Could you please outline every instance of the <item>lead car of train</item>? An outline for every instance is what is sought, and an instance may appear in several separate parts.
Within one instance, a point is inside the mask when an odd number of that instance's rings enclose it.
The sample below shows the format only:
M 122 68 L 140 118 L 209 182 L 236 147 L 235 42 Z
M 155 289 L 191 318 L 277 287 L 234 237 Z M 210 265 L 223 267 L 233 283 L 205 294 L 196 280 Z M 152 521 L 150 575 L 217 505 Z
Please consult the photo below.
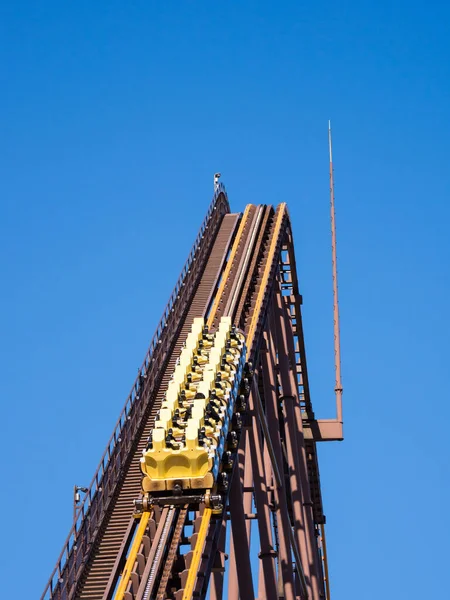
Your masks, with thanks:
M 241 413 L 245 410 L 252 367 L 246 363 L 246 348 L 244 334 L 233 326 L 230 317 L 222 317 L 216 333 L 209 333 L 203 318 L 195 319 L 180 355 L 153 428 L 140 461 L 143 476 L 142 486 L 145 504 L 172 501 L 178 498 L 184 502 L 191 495 L 207 494 L 203 498 L 209 499 L 213 490 L 220 493 L 226 491 L 228 484 L 228 476 L 233 464 L 233 453 L 237 446 L 242 422 Z

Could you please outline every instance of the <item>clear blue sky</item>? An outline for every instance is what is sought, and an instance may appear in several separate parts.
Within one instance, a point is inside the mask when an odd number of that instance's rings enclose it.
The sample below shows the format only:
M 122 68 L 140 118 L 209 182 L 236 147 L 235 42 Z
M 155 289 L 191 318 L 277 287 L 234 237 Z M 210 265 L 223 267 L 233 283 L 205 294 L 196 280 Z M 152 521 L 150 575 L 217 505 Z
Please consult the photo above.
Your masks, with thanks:
M 0 305 L 2 429 L 1 443 L 2 598 L 39 598 L 71 524 L 73 484 L 86 485 L 90 480 L 211 197 L 213 172 L 221 170 L 233 210 L 242 211 L 247 203 L 289 203 L 294 228 L 313 400 L 318 417 L 333 417 L 333 360 L 328 208 L 327 119 L 333 122 L 340 278 L 346 442 L 319 448 L 328 537 L 333 600 L 415 599 L 444 597 L 439 576 L 447 570 L 450 495 L 447 427 L 450 416 L 448 389 L 450 214 L 448 159 L 450 88 L 449 8 L 446 2 L 293 2 L 237 1 L 157 2 L 81 2 L 2 2 L 0 8 Z M 19 569 L 28 555 L 27 573 Z

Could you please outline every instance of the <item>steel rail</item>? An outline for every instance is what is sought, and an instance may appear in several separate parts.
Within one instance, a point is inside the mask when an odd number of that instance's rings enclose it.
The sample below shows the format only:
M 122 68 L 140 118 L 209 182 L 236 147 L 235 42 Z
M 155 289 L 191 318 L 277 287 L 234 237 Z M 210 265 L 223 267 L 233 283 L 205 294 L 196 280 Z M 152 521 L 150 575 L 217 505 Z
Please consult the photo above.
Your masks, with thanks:
M 200 561 L 208 532 L 212 514 L 212 510 L 206 507 L 203 513 L 201 524 L 195 546 L 192 559 L 183 593 L 182 600 L 191 600 L 198 572 Z
M 223 294 L 226 284 L 231 290 L 226 309 L 227 313 L 233 311 L 239 298 L 242 302 L 243 281 L 250 260 L 261 248 L 260 244 L 254 245 L 262 215 L 261 209 L 252 221 L 250 239 L 244 242 L 242 236 L 248 221 L 250 212 L 247 207 L 245 215 L 241 221 L 238 233 L 235 239 L 231 253 L 208 319 L 209 326 L 213 323 L 220 304 L 223 299 Z M 248 347 L 256 354 L 259 347 L 258 339 L 261 332 L 258 328 L 267 309 L 268 298 L 271 294 L 272 287 L 275 280 L 275 270 L 281 248 L 281 244 L 285 234 L 288 215 L 285 204 L 281 204 L 277 209 L 273 223 L 270 227 L 270 238 L 262 272 L 258 277 L 258 291 L 253 301 L 254 307 L 251 318 L 247 340 Z M 192 559 L 183 591 L 183 600 L 190 599 L 195 589 L 201 561 L 205 558 L 203 555 L 210 528 L 212 513 L 209 508 L 204 510 L 193 552 Z M 307 598 L 306 583 L 299 551 L 293 530 L 289 528 L 289 543 L 293 552 L 300 583 L 302 588 L 303 596 Z M 270 441 L 270 437 L 265 419 L 261 400 L 258 389 L 256 397 L 258 415 L 265 438 Z M 270 457 L 277 487 L 281 487 L 282 479 L 271 448 Z M 236 268 L 235 266 L 238 250 L 245 243 L 245 249 Z M 262 242 L 261 234 L 257 237 Z M 247 291 L 249 286 L 244 286 Z
M 139 548 L 146 530 L 151 514 L 150 512 L 145 512 L 141 517 L 133 542 L 133 543 L 126 561 L 122 576 L 119 582 L 116 592 L 114 596 L 114 600 L 123 600 L 127 586 L 131 576 L 137 556 Z
M 167 537 L 174 517 L 175 511 L 174 507 L 165 507 L 162 512 L 159 525 L 154 538 L 152 545 L 142 577 L 140 585 L 136 596 L 136 600 L 149 600 L 151 596 L 153 589 L 157 572 L 166 542 Z
M 256 335 L 256 329 L 261 316 L 260 314 L 264 299 L 267 299 L 268 293 L 268 285 L 270 276 L 272 271 L 277 247 L 280 243 L 280 238 L 282 227 L 286 214 L 286 204 L 282 202 L 277 209 L 275 225 L 266 263 L 263 275 L 261 280 L 260 287 L 255 304 L 255 308 L 253 316 L 246 339 L 247 347 L 252 354 L 254 340 Z
M 222 257 L 227 251 L 232 237 L 232 231 L 236 229 L 237 220 L 231 215 L 226 215 L 218 233 L 205 269 L 205 273 L 202 278 L 196 290 L 196 294 L 189 309 L 188 313 L 172 352 L 173 356 L 170 363 L 172 367 L 168 366 L 163 379 L 167 384 L 178 355 L 189 329 L 193 318 L 205 311 L 208 303 L 209 291 L 214 283 L 215 287 L 221 271 L 216 266 L 218 263 L 223 264 Z M 153 412 L 159 407 L 162 396 L 158 391 L 158 396 L 154 402 Z M 151 419 L 146 426 L 147 431 L 143 438 L 145 440 L 148 435 L 153 422 Z M 142 567 L 138 564 L 138 571 Z M 165 389 L 162 383 L 161 390 Z M 137 459 L 139 454 L 134 457 Z M 139 573 L 136 574 L 139 579 Z
M 242 234 L 246 225 L 249 216 L 251 205 L 247 205 L 241 220 L 231 251 L 225 270 L 222 276 L 220 284 L 212 305 L 210 313 L 207 320 L 207 324 L 209 328 L 212 326 L 222 298 L 225 287 L 227 285 L 233 263 L 238 251 L 239 246 L 242 241 Z
M 235 279 L 238 274 L 234 273 L 234 277 L 230 277 L 231 272 L 238 254 L 238 250 L 243 243 L 251 246 L 255 236 L 251 236 L 247 243 L 245 240 L 244 232 L 251 218 L 250 214 L 253 207 L 249 205 L 242 219 L 227 263 L 226 264 L 224 272 L 221 277 L 221 283 L 213 303 L 213 307 L 210 313 L 209 318 L 210 322 L 213 322 L 218 312 L 221 301 L 223 298 L 225 287 L 228 283 L 231 289 L 236 289 L 236 284 Z M 242 272 L 242 268 L 246 268 L 247 262 L 241 259 L 238 268 L 238 273 Z M 178 547 L 181 531 L 177 538 L 171 540 L 171 548 L 174 543 Z M 254 215 L 254 220 L 259 223 L 261 210 L 257 215 Z M 136 541 L 132 545 L 140 543 Z
M 254 247 L 255 239 L 258 233 L 264 211 L 264 207 L 260 206 L 256 215 L 250 238 L 243 262 L 243 263 L 240 267 L 240 272 L 235 287 L 234 292 L 231 297 L 225 313 L 227 315 L 233 315 L 237 303 L 241 293 L 241 287 L 249 265 L 251 257 L 253 256 L 255 249 Z
M 264 302 L 263 302 L 268 293 L 268 284 L 269 278 L 272 272 L 277 250 L 281 242 L 282 226 L 284 222 L 286 214 L 286 205 L 283 203 L 278 207 L 267 258 L 255 304 L 255 307 L 246 341 L 247 346 L 249 350 L 252 348 L 257 326 L 260 319 L 260 312 Z M 202 553 L 208 531 L 208 527 L 204 527 L 205 512 L 208 526 L 211 518 L 211 513 L 206 513 L 206 508 L 204 515 L 196 542 L 194 552 L 194 556 L 198 557 L 198 562 Z M 187 580 L 183 595 L 183 600 L 190 600 L 195 584 L 197 578 L 198 564 L 192 561 L 190 566 Z M 235 256 L 240 241 L 237 238 L 233 247 Z M 215 314 L 212 311 L 208 319 L 208 324 L 213 322 Z M 244 227 L 242 220 L 238 234 L 243 231 Z M 231 272 L 231 256 L 229 263 Z M 247 217 L 249 212 L 246 207 L 246 213 Z M 216 302 L 214 306 L 218 306 L 219 302 Z
M 156 580 L 161 561 L 163 557 L 171 526 L 175 515 L 175 511 L 173 507 L 170 507 L 167 515 L 166 521 L 164 524 L 161 537 L 158 543 L 156 551 L 151 564 L 149 576 L 145 588 L 143 596 L 144 599 L 149 599 L 152 593 Z
M 226 286 L 229 280 L 234 263 L 238 253 L 238 250 L 243 241 L 242 236 L 250 216 L 250 210 L 253 205 L 247 205 L 242 218 L 222 279 L 207 320 L 208 327 L 211 327 L 214 322 Z M 205 543 L 211 517 L 212 513 L 211 509 L 205 508 L 203 514 L 200 528 L 194 549 L 193 558 L 189 568 L 188 575 L 183 593 L 183 600 L 190 599 L 194 589 L 201 557 Z
M 224 294 L 225 286 L 230 283 L 229 279 L 238 254 L 239 248 L 243 242 L 243 233 L 249 221 L 252 205 L 247 205 L 238 230 L 222 279 L 207 320 L 208 327 L 211 327 L 215 319 Z M 183 599 L 190 598 L 195 586 L 197 575 L 198 567 L 205 543 L 212 512 L 210 509 L 205 509 L 202 518 L 201 526 L 199 531 L 194 550 L 195 563 L 193 559 L 189 568 L 188 576 L 183 594 Z M 258 207 L 258 212 L 255 218 L 255 225 L 252 230 L 246 251 L 240 263 L 237 268 L 237 273 L 232 283 L 232 287 L 230 307 L 226 312 L 232 312 L 239 297 L 240 285 L 242 285 L 243 276 L 248 265 L 254 249 L 254 243 L 263 212 L 263 207 Z M 208 526 L 204 525 L 206 519 Z
M 68 564 L 78 538 L 85 525 L 87 515 L 94 501 L 103 490 L 102 486 L 105 475 L 108 471 L 113 456 L 118 444 L 120 444 L 122 431 L 128 424 L 135 406 L 140 399 L 141 383 L 146 376 L 156 353 L 160 347 L 162 338 L 173 315 L 175 306 L 180 299 L 180 294 L 205 234 L 211 219 L 220 204 L 224 213 L 229 212 L 230 207 L 224 185 L 220 184 L 215 192 L 203 222 L 187 259 L 168 301 L 144 359 L 138 371 L 138 375 L 127 399 L 94 475 L 88 487 L 88 491 L 85 495 L 78 510 L 77 517 L 71 528 L 52 572 L 41 596 L 41 600 L 50 600 L 55 590 L 64 580 L 63 573 Z M 106 509 L 104 506 L 103 512 L 96 518 L 97 522 L 101 520 Z

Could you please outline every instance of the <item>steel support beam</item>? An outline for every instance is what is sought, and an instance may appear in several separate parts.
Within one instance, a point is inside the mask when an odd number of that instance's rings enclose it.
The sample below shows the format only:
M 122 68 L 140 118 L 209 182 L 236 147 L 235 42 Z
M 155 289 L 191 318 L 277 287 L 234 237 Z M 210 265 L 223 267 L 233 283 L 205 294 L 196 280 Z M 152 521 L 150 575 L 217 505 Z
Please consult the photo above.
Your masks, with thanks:
M 343 441 L 343 423 L 333 419 L 320 419 L 318 420 L 313 420 L 308 423 L 309 427 L 304 429 L 304 435 L 305 439 L 312 439 L 316 442 L 335 441 Z
M 286 417 L 286 438 L 288 449 L 288 459 L 291 472 L 291 489 L 293 496 L 293 507 L 296 520 L 295 527 L 295 533 L 301 550 L 303 566 L 312 600 L 318 600 L 324 596 L 317 543 L 308 475 L 308 468 L 304 442 L 302 414 L 298 397 L 296 378 L 294 374 L 295 354 L 290 319 L 284 299 L 281 294 L 276 294 L 273 310 L 274 323 L 277 337 L 277 343 L 279 370 Z M 298 505 L 303 503 L 303 508 Z
M 275 370 L 275 362 L 274 357 L 275 349 L 271 338 L 266 331 L 264 337 L 266 347 L 261 351 L 261 357 L 267 420 L 269 427 L 269 433 L 279 471 L 283 474 L 283 460 L 279 428 L 278 394 Z M 284 481 L 279 490 L 276 486 L 274 491 L 275 501 L 275 512 L 277 520 L 279 545 L 278 568 L 278 577 L 281 582 L 285 600 L 295 599 L 294 580 L 292 566 L 292 561 L 290 537 L 290 524 L 287 509 L 286 486 Z
M 263 456 L 262 443 L 257 415 L 259 403 L 256 398 L 259 394 L 257 387 L 257 373 L 255 373 L 252 391 L 249 398 L 249 408 L 251 423 L 249 431 L 249 442 L 251 461 L 253 468 L 254 493 L 256 509 L 258 516 L 258 523 L 260 543 L 260 551 L 259 555 L 260 565 L 258 584 L 258 600 L 269 600 L 276 597 L 277 590 L 276 583 L 276 571 L 275 560 L 276 556 L 272 536 L 271 514 L 269 507 L 269 501 L 268 488 L 271 484 L 271 472 L 266 473 Z
M 240 445 L 238 451 L 238 466 L 233 471 L 229 497 L 229 506 L 233 543 L 230 550 L 231 562 L 235 564 L 235 569 L 230 569 L 229 586 L 228 596 L 230 600 L 241 598 L 246 600 L 255 598 L 253 584 L 252 571 L 250 557 L 250 547 L 247 535 L 247 523 L 251 523 L 245 519 L 243 485 L 244 475 L 246 436 L 245 430 L 243 430 Z
M 210 584 L 211 585 L 210 592 L 210 600 L 222 600 L 223 594 L 225 564 L 226 554 L 225 556 L 227 522 L 225 516 L 223 517 L 221 525 L 221 530 L 218 543 L 218 547 L 215 558 L 215 563 L 212 569 Z

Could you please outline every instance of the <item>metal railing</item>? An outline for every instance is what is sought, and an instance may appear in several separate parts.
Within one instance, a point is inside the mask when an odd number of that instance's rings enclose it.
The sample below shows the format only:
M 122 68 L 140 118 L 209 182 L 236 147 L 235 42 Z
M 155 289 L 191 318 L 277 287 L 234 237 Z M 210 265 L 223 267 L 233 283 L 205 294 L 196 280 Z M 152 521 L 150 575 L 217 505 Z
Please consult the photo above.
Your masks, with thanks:
M 188 257 L 161 317 L 142 364 L 95 473 L 79 509 L 75 520 L 40 600 L 65 600 L 72 596 L 72 588 L 77 582 L 77 575 L 85 560 L 85 556 L 94 542 L 106 511 L 112 498 L 121 469 L 129 453 L 146 407 L 142 391 L 145 383 L 164 361 L 170 335 L 176 329 L 178 312 L 177 307 L 187 292 L 189 296 L 192 288 L 184 289 L 203 239 L 212 237 L 207 230 L 213 223 L 218 226 L 221 216 L 230 210 L 224 185 L 220 184 L 216 190 L 203 222 Z

